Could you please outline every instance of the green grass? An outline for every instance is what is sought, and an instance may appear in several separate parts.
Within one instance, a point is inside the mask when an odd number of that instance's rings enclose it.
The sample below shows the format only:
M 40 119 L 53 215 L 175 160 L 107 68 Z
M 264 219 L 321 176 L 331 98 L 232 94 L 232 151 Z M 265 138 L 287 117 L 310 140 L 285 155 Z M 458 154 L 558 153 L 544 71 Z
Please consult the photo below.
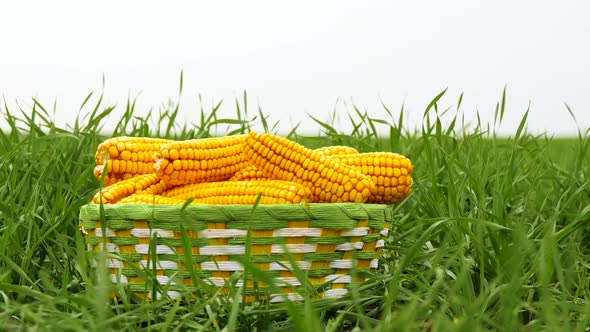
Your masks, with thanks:
M 179 105 L 175 104 L 148 118 L 135 116 L 133 99 L 125 107 L 113 132 L 105 134 L 102 128 L 115 107 L 102 105 L 102 97 L 90 95 L 82 102 L 78 119 L 68 128 L 58 128 L 45 108 L 35 101 L 30 109 L 14 111 L 2 106 L 2 117 L 9 129 L 0 131 L 0 329 L 95 331 L 112 330 L 276 330 L 327 331 L 356 330 L 508 331 L 519 330 L 586 331 L 590 325 L 590 234 L 590 188 L 589 133 L 581 130 L 577 138 L 560 139 L 526 133 L 526 114 L 517 132 L 509 137 L 498 137 L 495 133 L 504 116 L 504 95 L 498 105 L 494 123 L 466 125 L 461 122 L 460 100 L 455 106 L 442 110 L 442 92 L 425 111 L 421 130 L 412 131 L 404 129 L 404 111 L 383 109 L 384 118 L 374 118 L 356 109 L 346 116 L 355 128 L 347 133 L 333 128 L 333 120 L 317 119 L 316 124 L 323 134 L 316 138 L 299 135 L 297 127 L 284 135 L 313 147 L 346 143 L 363 151 L 386 150 L 404 154 L 413 159 L 415 184 L 412 197 L 395 207 L 395 221 L 377 272 L 368 281 L 341 299 L 278 304 L 259 303 L 245 306 L 204 288 L 206 298 L 190 303 L 162 300 L 141 304 L 128 300 L 117 303 L 108 300 L 108 292 L 113 289 L 100 272 L 93 269 L 78 227 L 78 210 L 91 199 L 99 185 L 92 175 L 94 149 L 105 137 L 122 135 L 166 137 L 180 139 L 247 132 L 251 127 L 272 132 L 276 124 L 259 110 L 248 110 L 246 99 L 236 101 L 236 115 L 231 120 L 217 117 L 218 104 L 211 109 L 200 109 L 193 124 L 178 126 Z

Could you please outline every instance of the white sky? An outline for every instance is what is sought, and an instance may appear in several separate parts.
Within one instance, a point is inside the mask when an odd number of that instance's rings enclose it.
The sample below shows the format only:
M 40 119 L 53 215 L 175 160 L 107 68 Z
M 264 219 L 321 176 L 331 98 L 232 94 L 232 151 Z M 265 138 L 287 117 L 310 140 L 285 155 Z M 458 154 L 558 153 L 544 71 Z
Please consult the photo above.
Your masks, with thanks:
M 202 94 L 207 108 L 215 101 L 224 100 L 223 114 L 234 115 L 234 99 L 247 90 L 252 111 L 259 106 L 275 120 L 281 120 L 280 130 L 288 131 L 291 125 L 302 120 L 308 132 L 317 133 L 320 128 L 308 119 L 308 112 L 325 120 L 334 108 L 345 114 L 352 102 L 375 117 L 385 117 L 380 102 L 397 111 L 404 102 L 412 126 L 418 126 L 425 107 L 432 98 L 445 88 L 450 88 L 440 105 L 446 107 L 455 105 L 460 93 L 465 93 L 462 109 L 467 120 L 473 122 L 478 111 L 484 121 L 491 120 L 504 86 L 508 86 L 508 103 L 503 132 L 513 133 L 530 102 L 529 129 L 534 132 L 546 131 L 562 135 L 574 134 L 577 128 L 564 107 L 565 101 L 571 106 L 582 128 L 590 127 L 590 104 L 588 79 L 590 75 L 590 1 L 496 1 L 484 3 L 476 1 L 299 1 L 292 3 L 273 1 L 219 1 L 195 2 L 107 1 L 99 5 L 54 0 L 3 3 L 0 10 L 0 93 L 14 111 L 16 102 L 26 106 L 34 96 L 48 107 L 57 101 L 57 122 L 62 123 L 72 117 L 89 91 L 101 92 L 103 73 L 106 77 L 105 98 L 123 108 L 128 96 L 139 95 L 138 108 L 140 115 L 178 96 L 179 71 L 184 69 L 183 118 L 190 120 L 199 112 L 197 95 Z

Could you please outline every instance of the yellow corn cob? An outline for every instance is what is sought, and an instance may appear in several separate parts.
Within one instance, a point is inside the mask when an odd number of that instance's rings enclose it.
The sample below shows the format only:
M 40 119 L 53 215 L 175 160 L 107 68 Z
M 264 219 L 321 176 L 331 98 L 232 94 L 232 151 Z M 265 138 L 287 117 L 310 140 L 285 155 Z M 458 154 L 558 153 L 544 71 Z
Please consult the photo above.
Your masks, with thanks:
M 324 147 L 315 149 L 315 151 L 320 152 L 327 156 L 340 155 L 358 154 L 359 152 L 355 149 L 351 147 L 345 146 L 328 146 Z
M 361 203 L 366 201 L 374 187 L 371 179 L 358 171 L 320 152 L 314 151 L 287 139 L 270 134 L 251 132 L 248 137 L 245 151 L 251 164 L 256 166 L 268 174 L 274 179 L 293 181 L 302 184 L 311 189 L 315 202 L 356 202 Z
M 375 152 L 371 153 L 363 153 L 351 155 L 343 155 L 331 156 L 335 159 L 352 167 L 363 174 L 370 176 L 375 186 L 375 188 L 367 200 L 368 203 L 390 204 L 401 200 L 410 194 L 412 182 L 411 173 L 413 170 L 413 166 L 410 160 L 404 156 L 395 153 L 385 152 Z
M 97 148 L 95 156 L 96 166 L 94 170 L 94 174 L 99 181 L 106 166 L 105 184 L 108 185 L 143 174 L 149 174 L 154 172 L 153 163 L 153 157 L 154 153 L 160 150 L 162 145 L 174 142 L 170 140 L 156 138 L 138 137 L 115 137 L 102 142 Z
M 181 205 L 185 203 L 185 200 L 175 198 L 171 198 L 160 195 L 148 194 L 136 193 L 131 195 L 120 200 L 117 204 L 179 204 Z
M 226 181 L 189 184 L 177 187 L 163 193 L 162 195 L 171 198 L 178 199 L 184 201 L 190 198 L 194 198 L 193 204 L 254 204 L 259 194 L 261 195 L 260 204 L 273 204 L 296 203 L 307 202 L 311 201 L 312 194 L 310 189 L 302 185 L 290 181 L 272 180 L 257 180 L 255 181 Z
M 153 173 L 151 174 L 145 174 L 118 182 L 110 186 L 102 188 L 93 198 L 93 203 L 98 204 L 102 202 L 104 204 L 112 204 L 116 203 L 121 199 L 130 195 L 138 191 L 141 191 L 159 182 L 161 180 Z
M 158 176 L 163 180 L 173 185 L 203 182 L 208 182 L 228 180 L 239 170 L 247 166 L 248 162 L 243 151 L 244 142 L 247 135 L 225 136 L 227 137 L 198 139 L 184 141 L 171 143 L 163 146 L 155 156 L 155 162 L 154 167 Z
M 251 165 L 237 171 L 229 180 L 236 181 L 250 180 L 265 179 L 272 179 L 271 175 L 260 169 L 257 166 Z M 327 156 L 334 155 L 341 155 L 358 154 L 357 150 L 351 147 L 345 146 L 328 146 L 324 147 L 313 150 L 319 152 Z

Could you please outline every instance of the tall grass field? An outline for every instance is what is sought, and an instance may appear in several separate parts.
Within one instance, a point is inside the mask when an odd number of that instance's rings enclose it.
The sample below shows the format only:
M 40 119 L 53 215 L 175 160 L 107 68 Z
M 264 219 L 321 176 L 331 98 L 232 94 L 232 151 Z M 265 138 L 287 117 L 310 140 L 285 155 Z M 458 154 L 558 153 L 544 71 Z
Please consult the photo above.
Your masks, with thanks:
M 213 290 L 188 302 L 164 298 L 148 302 L 109 300 L 109 293 L 115 287 L 93 263 L 79 228 L 79 211 L 100 188 L 93 174 L 95 148 L 102 140 L 115 136 L 145 136 L 184 139 L 245 133 L 251 130 L 273 132 L 277 122 L 260 110 L 249 110 L 246 95 L 235 100 L 235 115 L 230 118 L 218 116 L 220 104 L 195 110 L 192 123 L 179 124 L 179 105 L 173 102 L 148 116 L 136 116 L 133 98 L 125 105 L 104 105 L 100 95 L 90 94 L 82 100 L 79 113 L 67 126 L 58 126 L 53 119 L 53 111 L 33 99 L 27 108 L 11 109 L 5 104 L 1 106 L 0 157 L 0 331 L 398 331 L 588 331 L 590 327 L 590 132 L 582 128 L 575 137 L 558 138 L 545 134 L 532 134 L 527 131 L 527 111 L 513 134 L 500 136 L 497 132 L 506 113 L 504 92 L 498 103 L 492 123 L 463 123 L 461 97 L 449 107 L 443 105 L 444 91 L 429 102 L 420 129 L 407 128 L 403 109 L 382 108 L 377 117 L 358 109 L 314 118 L 318 135 L 303 135 L 297 125 L 290 133 L 279 133 L 312 148 L 330 145 L 349 145 L 361 151 L 394 151 L 410 157 L 415 167 L 412 196 L 393 207 L 394 221 L 377 269 L 363 284 L 353 286 L 346 297 L 316 300 L 306 295 L 303 301 L 272 304 L 263 301 L 245 305 Z M 349 131 L 340 130 L 333 125 L 336 116 L 352 124 Z M 565 111 L 564 121 L 575 121 L 574 113 Z M 105 130 L 106 123 L 115 123 L 114 129 Z M 113 116 L 122 107 L 122 115 Z

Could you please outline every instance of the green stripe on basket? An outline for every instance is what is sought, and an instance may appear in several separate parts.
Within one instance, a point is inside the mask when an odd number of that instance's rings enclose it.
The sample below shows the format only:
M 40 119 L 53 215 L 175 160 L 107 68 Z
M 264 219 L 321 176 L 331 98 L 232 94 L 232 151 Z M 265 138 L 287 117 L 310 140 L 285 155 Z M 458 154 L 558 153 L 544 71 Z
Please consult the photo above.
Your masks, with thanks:
M 118 270 L 120 270 L 120 274 L 125 276 L 128 277 L 134 277 L 138 276 L 138 275 L 135 269 L 131 268 L 122 268 Z
M 342 252 L 336 252 L 334 253 L 308 253 L 303 255 L 302 260 L 305 261 L 311 261 L 309 262 L 318 261 L 332 261 L 336 260 L 341 259 L 344 253 Z
M 79 224 L 83 227 L 87 230 L 87 231 L 96 229 L 96 221 L 83 221 Z
M 349 240 L 349 239 L 345 237 L 308 237 L 305 242 L 307 244 L 342 244 L 350 241 Z
M 132 221 L 118 219 L 116 220 L 108 220 L 107 223 L 108 227 L 113 230 L 117 230 L 121 229 L 122 230 L 133 229 L 134 225 Z
M 320 269 L 308 270 L 307 273 L 308 277 L 316 278 L 320 278 L 325 277 L 332 274 L 336 273 L 336 269 L 330 268 L 326 268 L 328 269 Z
M 133 221 L 116 219 L 117 220 L 107 220 L 106 224 L 109 229 L 113 230 L 122 230 L 133 229 L 134 225 Z M 101 220 L 94 220 L 90 221 L 85 221 L 80 224 L 87 230 L 93 230 L 97 228 L 97 222 Z
M 111 242 L 117 245 L 132 245 L 139 244 L 139 242 L 138 238 L 132 237 L 124 237 L 114 236 L 116 237 L 111 237 L 109 238 L 110 242 Z
M 339 236 L 340 237 L 309 237 L 305 239 L 305 244 L 340 244 L 348 242 L 347 238 Z M 287 238 L 279 237 L 254 237 L 249 240 L 254 245 L 277 244 L 281 244 L 286 243 Z M 234 239 L 228 239 L 226 244 L 246 244 L 246 238 L 236 238 Z
M 385 221 L 384 216 L 383 214 L 380 219 L 369 219 L 368 224 L 368 225 L 370 228 L 380 230 L 384 228 L 385 224 Z
M 364 243 L 376 241 L 380 239 L 381 237 L 382 236 L 378 233 L 374 234 L 370 234 L 363 237 L 362 238 L 362 242 L 366 242 Z
M 355 267 L 354 270 L 356 276 L 359 277 L 368 277 L 372 275 L 370 268 L 361 268 Z
M 161 245 L 167 245 L 173 247 L 183 247 L 183 240 L 179 238 L 156 238 L 156 244 Z M 207 238 L 192 238 L 188 238 L 191 246 L 195 247 L 199 247 L 208 245 L 209 241 Z
M 257 296 L 255 295 L 268 297 L 274 289 L 268 286 L 258 286 L 256 289 L 252 288 L 247 288 L 245 292 L 246 295 Z
M 162 287 L 158 288 L 157 292 L 165 295 L 167 291 L 177 291 L 183 293 L 190 293 L 188 292 L 197 293 L 197 287 L 190 286 L 186 285 L 162 285 Z M 269 286 L 263 286 L 259 284 L 256 288 L 247 288 L 244 293 L 247 295 L 257 296 L 255 295 L 268 297 L 275 290 Z M 129 284 L 125 287 L 130 291 L 136 293 L 146 293 L 151 291 L 151 287 L 146 287 L 146 285 L 133 283 L 134 284 Z M 232 283 L 228 283 L 227 286 L 232 287 Z M 301 287 L 293 287 L 296 289 L 301 289 Z
M 121 274 L 127 277 L 135 277 L 139 276 L 137 271 L 141 271 L 146 275 L 150 275 L 153 271 L 149 269 L 143 269 L 135 267 L 136 268 L 120 268 Z M 168 269 L 170 270 L 163 270 L 164 275 L 171 277 L 172 276 L 177 277 L 183 279 L 191 277 L 189 271 L 183 270 L 174 270 Z M 197 277 L 202 278 L 206 278 L 211 276 L 211 271 L 203 270 L 195 270 L 194 272 Z
M 135 253 L 119 253 L 118 256 L 122 258 L 120 259 L 127 262 L 135 262 L 143 260 L 143 255 Z
M 365 260 L 370 260 L 375 258 L 375 251 L 357 251 L 352 253 L 352 255 L 354 259 Z
M 181 263 L 185 263 L 186 261 L 185 257 L 184 255 L 164 254 L 159 254 L 158 256 L 160 260 L 175 261 L 173 262 Z M 191 259 L 192 263 L 199 263 L 207 261 L 210 261 L 211 256 L 207 255 L 191 255 Z
M 264 271 L 265 275 L 266 275 L 273 278 L 278 278 L 280 275 L 280 271 Z M 254 280 L 254 281 L 258 280 L 258 276 L 250 272 L 249 272 L 245 274 L 245 278 L 248 280 Z
M 132 292 L 144 293 L 145 292 L 150 292 L 152 291 L 151 286 L 143 284 L 132 283 L 127 285 L 127 289 L 131 291 Z M 170 286 L 161 285 L 166 287 L 159 288 L 158 291 L 164 294 L 168 291 L 178 290 L 182 290 L 190 292 L 196 292 L 196 288 L 192 287 L 186 287 L 175 285 L 168 285 Z
M 112 243 L 118 245 L 134 245 L 139 243 L 138 239 L 134 237 L 107 237 L 107 243 Z M 87 243 L 91 245 L 96 245 L 102 243 L 102 237 L 89 236 L 87 239 Z
M 345 237 L 307 237 L 305 243 L 306 244 L 342 244 L 350 241 Z M 249 242 L 254 245 L 263 245 L 282 244 L 286 243 L 286 238 L 278 237 L 252 237 Z M 228 239 L 228 244 L 244 244 L 247 242 L 245 238 L 237 238 L 233 239 Z
M 250 261 L 254 263 L 264 263 L 279 262 L 283 260 L 284 259 L 284 255 L 280 254 L 261 254 L 255 255 L 257 254 L 252 254 L 250 257 Z
M 96 237 L 92 236 L 94 237 L 87 237 L 86 241 L 89 245 L 93 246 L 98 244 L 100 243 L 100 239 Z

